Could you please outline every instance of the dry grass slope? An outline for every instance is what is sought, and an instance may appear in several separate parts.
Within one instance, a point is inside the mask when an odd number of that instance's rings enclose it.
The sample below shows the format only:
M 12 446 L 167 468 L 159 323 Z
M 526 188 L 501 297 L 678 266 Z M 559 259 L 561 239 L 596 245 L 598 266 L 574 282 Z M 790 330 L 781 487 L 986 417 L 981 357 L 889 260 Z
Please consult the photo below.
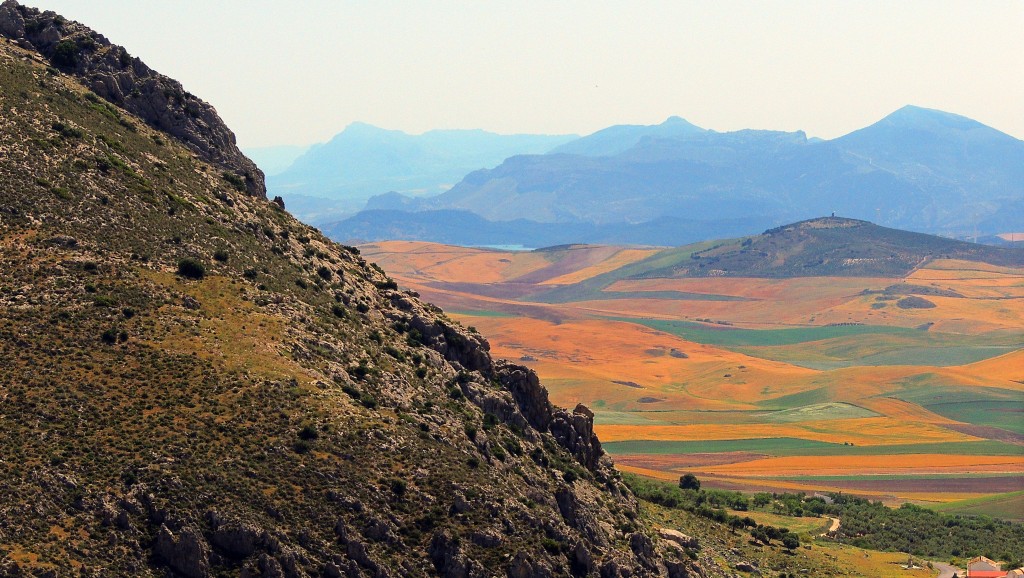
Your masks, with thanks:
M 690 563 L 648 536 L 633 500 L 600 450 L 587 413 L 558 410 L 526 369 L 490 360 L 486 341 L 404 291 L 351 248 L 339 247 L 260 196 L 252 196 L 181 144 L 92 94 L 35 53 L 0 40 L 0 394 L 0 576 L 429 576 L 482 576 L 495 569 L 517 575 L 631 575 L 685 570 Z

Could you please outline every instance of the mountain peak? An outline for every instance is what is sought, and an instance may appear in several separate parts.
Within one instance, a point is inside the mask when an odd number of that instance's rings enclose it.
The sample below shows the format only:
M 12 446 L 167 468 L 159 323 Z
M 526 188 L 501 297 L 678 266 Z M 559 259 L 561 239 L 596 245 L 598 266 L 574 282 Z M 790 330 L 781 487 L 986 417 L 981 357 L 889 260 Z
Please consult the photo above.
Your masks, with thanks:
M 671 128 L 676 130 L 683 129 L 691 129 L 695 132 L 704 132 L 704 129 L 696 125 L 677 115 L 674 115 L 669 117 L 662 123 L 658 126 L 666 128 Z
M 398 138 L 411 136 L 401 130 L 387 129 L 361 121 L 354 121 L 349 124 L 339 133 L 331 139 L 334 140 L 345 137 L 356 137 L 360 138 L 393 136 Z
M 50 11 L 42 12 L 34 8 L 20 5 L 16 0 L 6 0 L 0 7 L 0 35 L 9 39 L 23 49 L 37 52 L 56 69 L 77 79 L 103 101 L 137 116 L 151 127 L 167 134 L 184 144 L 201 158 L 238 177 L 249 194 L 265 198 L 266 192 L 263 172 L 238 149 L 235 136 L 210 104 L 184 90 L 180 83 L 151 69 L 120 46 L 111 44 L 106 38 L 80 23 L 68 20 Z
M 659 125 L 614 125 L 578 139 L 556 148 L 551 152 L 591 156 L 612 156 L 628 150 L 646 138 L 669 139 L 678 139 L 708 132 L 707 130 L 693 124 L 678 116 L 671 116 Z
M 883 118 L 878 124 L 910 128 L 967 130 L 977 128 L 990 128 L 981 123 L 969 118 L 949 112 L 910 105 L 906 105 Z

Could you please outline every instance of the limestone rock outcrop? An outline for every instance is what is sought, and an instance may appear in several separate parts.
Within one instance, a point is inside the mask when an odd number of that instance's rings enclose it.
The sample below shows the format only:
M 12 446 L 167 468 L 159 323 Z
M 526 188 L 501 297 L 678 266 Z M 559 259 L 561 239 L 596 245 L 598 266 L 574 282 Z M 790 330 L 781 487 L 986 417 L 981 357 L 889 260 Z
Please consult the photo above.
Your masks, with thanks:
M 137 57 L 132 57 L 123 47 L 112 44 L 103 36 L 83 25 L 66 19 L 54 13 L 20 5 L 16 0 L 5 0 L 0 6 L 0 34 L 24 47 L 36 50 L 59 70 L 77 77 L 98 96 L 116 106 L 137 116 L 153 128 L 164 132 L 185 144 L 203 160 L 221 167 L 232 184 L 252 195 L 266 197 L 264 173 L 239 150 L 233 133 L 210 104 L 184 90 L 180 83 L 151 69 Z

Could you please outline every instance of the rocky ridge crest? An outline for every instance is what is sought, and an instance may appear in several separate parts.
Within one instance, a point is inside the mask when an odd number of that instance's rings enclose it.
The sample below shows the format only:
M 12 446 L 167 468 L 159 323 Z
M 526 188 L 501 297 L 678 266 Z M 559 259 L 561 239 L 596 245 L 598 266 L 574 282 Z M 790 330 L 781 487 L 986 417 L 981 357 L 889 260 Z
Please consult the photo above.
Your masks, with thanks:
M 353 248 L 338 246 L 261 196 L 244 193 L 176 139 L 167 140 L 132 114 L 112 115 L 77 75 L 62 74 L 13 41 L 0 44 L 0 247 L 0 470 L 0 576 L 344 576 L 547 577 L 697 576 L 706 573 L 646 525 L 637 503 L 600 449 L 587 408 L 557 409 L 531 370 L 490 358 L 486 340 L 399 287 Z
M 98 96 L 140 118 L 147 124 L 176 138 L 206 161 L 234 174 L 251 195 L 266 197 L 264 173 L 238 149 L 234 134 L 225 124 L 211 105 L 186 91 L 179 82 L 153 70 L 122 47 L 110 43 L 104 36 L 77 22 L 67 20 L 51 11 L 42 11 L 21 5 L 15 0 L 5 0 L 0 6 L 0 35 L 16 41 L 23 48 L 37 51 L 63 72 L 72 74 Z

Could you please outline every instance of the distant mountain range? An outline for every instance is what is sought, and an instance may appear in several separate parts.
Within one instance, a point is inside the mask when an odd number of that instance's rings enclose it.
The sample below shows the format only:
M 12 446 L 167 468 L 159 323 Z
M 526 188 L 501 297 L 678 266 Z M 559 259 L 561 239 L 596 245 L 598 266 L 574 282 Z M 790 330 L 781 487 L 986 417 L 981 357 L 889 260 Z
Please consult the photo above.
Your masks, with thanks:
M 516 242 L 539 247 L 584 223 L 592 233 L 576 242 L 609 242 L 608 229 L 615 229 L 614 242 L 676 244 L 731 234 L 729 223 L 748 221 L 747 231 L 832 213 L 910 230 L 956 236 L 992 235 L 1021 228 L 1024 218 L 1024 142 L 966 117 L 908 105 L 866 128 L 832 140 L 808 139 L 804 133 L 749 130 L 722 133 L 705 130 L 675 116 L 656 126 L 615 126 L 561 145 L 548 154 L 512 156 L 495 168 L 474 171 L 445 193 L 427 199 L 391 194 L 370 200 L 366 208 L 378 211 L 325 227 L 338 239 L 380 240 L 384 237 L 371 231 L 388 231 L 390 237 L 453 242 L 421 224 L 430 217 L 408 215 L 418 211 L 467 211 L 493 222 L 525 220 L 550 226 L 525 227 Z M 683 219 L 690 223 L 689 229 L 663 239 L 657 234 L 667 221 Z M 477 238 L 502 227 L 483 221 L 480 230 L 460 230 L 463 235 Z M 537 235 L 537 227 L 551 232 Z
M 552 223 L 521 219 L 506 221 L 492 221 L 466 210 L 446 210 L 406 211 L 386 210 L 365 210 L 343 221 L 321 225 L 324 234 L 334 239 L 378 241 L 383 240 L 428 240 L 439 243 L 475 246 L 500 245 L 519 245 L 532 248 L 578 243 L 663 245 L 681 245 L 715 232 L 723 236 L 739 236 L 774 225 L 766 219 L 723 219 L 712 224 L 704 221 L 672 217 L 664 217 L 641 224 L 617 223 L 599 224 L 584 222 Z
M 496 166 L 510 156 L 545 153 L 562 144 L 577 139 L 578 135 L 502 135 L 480 130 L 435 130 L 415 135 L 356 122 L 326 143 L 310 147 L 284 170 L 276 173 L 268 170 L 268 194 L 282 196 L 296 215 L 312 222 L 322 222 L 327 215 L 350 214 L 360 210 L 371 196 L 394 191 L 411 196 L 436 195 L 447 190 L 470 172 L 483 168 Z
M 254 161 L 264 172 L 268 176 L 276 175 L 288 169 L 297 158 L 309 150 L 310 146 L 292 145 L 281 145 L 275 146 L 243 148 L 242 152 Z

